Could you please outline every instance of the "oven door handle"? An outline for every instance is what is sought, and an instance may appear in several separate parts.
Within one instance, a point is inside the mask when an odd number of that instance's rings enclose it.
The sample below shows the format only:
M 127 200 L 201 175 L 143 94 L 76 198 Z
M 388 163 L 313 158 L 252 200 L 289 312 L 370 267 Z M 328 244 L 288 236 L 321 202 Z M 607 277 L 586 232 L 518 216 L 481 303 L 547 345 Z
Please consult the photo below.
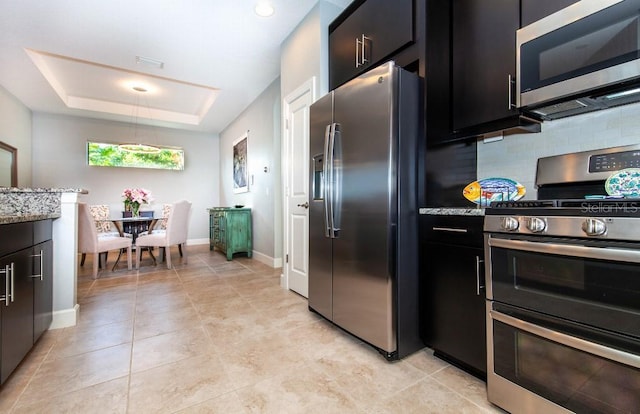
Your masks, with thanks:
M 640 368 L 640 356 L 604 346 L 596 343 L 587 341 L 580 338 L 574 337 L 515 318 L 494 310 L 489 310 L 491 318 L 521 330 L 563 345 L 627 365 Z
M 595 259 L 623 262 L 640 263 L 640 250 L 636 250 L 615 248 L 596 248 L 577 245 L 570 245 L 554 243 L 546 243 L 534 242 L 496 238 L 488 238 L 488 246 L 494 247 L 531 252 Z

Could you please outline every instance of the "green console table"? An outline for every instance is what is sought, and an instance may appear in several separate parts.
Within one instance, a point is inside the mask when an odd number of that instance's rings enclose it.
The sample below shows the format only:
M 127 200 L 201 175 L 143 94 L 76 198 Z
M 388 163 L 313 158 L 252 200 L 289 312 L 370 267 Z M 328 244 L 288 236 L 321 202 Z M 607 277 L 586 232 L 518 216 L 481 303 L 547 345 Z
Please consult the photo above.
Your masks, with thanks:
M 226 254 L 228 260 L 232 260 L 234 253 L 242 252 L 247 253 L 247 257 L 252 257 L 252 231 L 251 208 L 245 208 L 215 207 L 209 209 L 210 221 L 210 251 L 216 248 Z

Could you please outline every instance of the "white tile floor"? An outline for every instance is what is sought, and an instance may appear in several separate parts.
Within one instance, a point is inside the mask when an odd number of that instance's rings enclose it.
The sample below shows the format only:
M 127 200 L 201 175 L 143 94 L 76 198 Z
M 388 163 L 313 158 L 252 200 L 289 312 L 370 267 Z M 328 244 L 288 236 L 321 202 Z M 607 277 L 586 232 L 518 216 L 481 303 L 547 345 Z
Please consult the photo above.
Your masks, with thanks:
M 90 258 L 80 271 L 78 290 L 80 321 L 76 327 L 48 331 L 0 391 L 0 413 L 349 413 L 478 413 L 502 411 L 486 401 L 485 383 L 434 357 L 427 348 L 400 361 L 389 363 L 372 348 L 343 332 L 308 310 L 305 298 L 279 287 L 280 269 L 272 269 L 254 260 L 238 257 L 229 263 L 220 252 L 210 252 L 207 246 L 189 246 L 189 264 L 182 264 L 176 251 L 172 252 L 176 267 L 171 270 L 145 262 L 139 271 L 128 271 L 122 266 L 113 273 L 110 268 L 101 272 L 98 281 L 90 278 Z

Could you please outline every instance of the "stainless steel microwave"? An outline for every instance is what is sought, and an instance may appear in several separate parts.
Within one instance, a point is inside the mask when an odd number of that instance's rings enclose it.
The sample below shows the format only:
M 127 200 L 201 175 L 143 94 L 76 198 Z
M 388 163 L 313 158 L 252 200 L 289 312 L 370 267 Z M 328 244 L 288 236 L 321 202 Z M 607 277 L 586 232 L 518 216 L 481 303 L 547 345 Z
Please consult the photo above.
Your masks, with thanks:
M 582 0 L 542 19 L 520 29 L 516 33 L 517 58 L 516 87 L 516 102 L 518 107 L 543 119 L 555 119 L 633 102 L 640 101 L 640 0 Z

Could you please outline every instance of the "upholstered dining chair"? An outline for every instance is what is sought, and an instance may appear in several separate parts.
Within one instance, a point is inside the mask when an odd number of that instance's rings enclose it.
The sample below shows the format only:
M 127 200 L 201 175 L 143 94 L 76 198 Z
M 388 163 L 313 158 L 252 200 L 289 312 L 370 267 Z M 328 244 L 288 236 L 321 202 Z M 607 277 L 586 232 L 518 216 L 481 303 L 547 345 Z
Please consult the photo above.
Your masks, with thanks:
M 118 235 L 98 237 L 96 222 L 92 215 L 88 206 L 86 203 L 78 203 L 78 252 L 84 254 L 90 253 L 94 255 L 93 260 L 93 279 L 97 278 L 99 259 L 100 253 L 116 250 L 127 249 L 127 255 L 128 269 L 131 270 L 132 266 L 131 250 L 132 244 L 132 239 L 127 237 L 122 237 Z
M 111 237 L 120 235 L 111 221 L 108 221 L 110 217 L 110 209 L 108 205 L 100 204 L 95 205 L 89 205 L 89 210 L 95 221 L 96 229 L 99 237 Z M 81 259 L 81 266 L 83 266 L 86 258 L 86 253 L 83 253 Z M 104 262 L 106 263 L 108 256 L 108 252 L 104 252 Z M 131 235 L 125 232 L 124 236 L 131 237 Z M 102 254 L 101 258 L 100 267 L 102 264 Z
M 186 244 L 188 233 L 188 227 L 191 211 L 191 202 L 183 200 L 172 204 L 171 211 L 166 224 L 166 230 L 157 232 L 153 231 L 149 234 L 139 236 L 136 240 L 136 269 L 139 269 L 142 247 L 153 247 L 164 248 L 164 255 L 166 259 L 167 268 L 172 269 L 171 260 L 170 247 L 176 245 L 180 248 L 183 255 L 183 263 L 187 263 L 187 256 L 186 249 L 182 249 Z
M 155 234 L 161 234 L 166 232 L 167 224 L 168 219 L 171 214 L 173 204 L 168 204 L 164 203 L 162 209 L 162 218 L 158 220 L 157 224 L 153 228 L 152 232 Z M 178 248 L 180 257 L 183 257 L 182 245 L 178 243 Z M 139 235 L 149 234 L 148 232 L 144 232 Z

